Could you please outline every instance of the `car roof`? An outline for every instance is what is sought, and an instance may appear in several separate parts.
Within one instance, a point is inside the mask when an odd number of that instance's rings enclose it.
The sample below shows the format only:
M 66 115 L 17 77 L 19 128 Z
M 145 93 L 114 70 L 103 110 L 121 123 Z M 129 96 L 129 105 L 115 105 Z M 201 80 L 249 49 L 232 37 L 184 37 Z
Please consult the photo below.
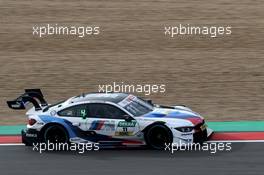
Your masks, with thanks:
M 126 93 L 116 93 L 112 92 L 110 93 L 106 93 L 94 92 L 96 93 L 92 93 L 82 94 L 78 96 L 73 97 L 71 100 L 71 102 L 75 103 L 76 102 L 93 101 L 105 101 L 115 103 L 117 104 L 118 103 L 124 99 L 128 96 L 130 95 Z

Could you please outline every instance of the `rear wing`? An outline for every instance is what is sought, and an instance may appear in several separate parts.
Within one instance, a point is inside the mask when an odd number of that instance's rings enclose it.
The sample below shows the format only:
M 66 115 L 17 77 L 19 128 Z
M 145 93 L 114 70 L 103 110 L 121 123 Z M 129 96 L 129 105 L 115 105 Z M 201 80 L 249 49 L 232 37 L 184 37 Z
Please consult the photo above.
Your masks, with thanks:
M 25 89 L 25 93 L 21 95 L 17 98 L 16 99 L 11 101 L 7 101 L 7 104 L 9 108 L 17 110 L 26 109 L 26 105 L 29 103 L 32 103 L 35 108 L 36 111 L 42 109 L 42 107 L 48 106 L 48 104 L 44 98 L 44 97 L 40 89 Z

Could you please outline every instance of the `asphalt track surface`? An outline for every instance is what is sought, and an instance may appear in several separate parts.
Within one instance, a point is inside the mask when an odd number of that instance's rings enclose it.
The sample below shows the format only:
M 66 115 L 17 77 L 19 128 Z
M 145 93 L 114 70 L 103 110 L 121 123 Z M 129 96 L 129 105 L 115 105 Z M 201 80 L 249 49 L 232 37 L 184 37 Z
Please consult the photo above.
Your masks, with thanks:
M 177 174 L 206 175 L 204 174 L 221 175 L 229 174 L 236 175 L 242 175 L 246 174 L 255 175 L 262 175 L 264 170 L 263 161 L 264 163 L 264 143 L 232 143 L 232 150 L 229 152 L 218 152 L 215 154 L 208 152 L 191 152 L 187 151 L 183 152 L 180 151 L 173 154 L 165 151 L 158 151 L 142 149 L 116 150 L 111 149 L 101 150 L 98 152 L 86 152 L 83 154 L 79 154 L 75 152 L 47 152 L 40 154 L 39 152 L 33 151 L 31 147 L 19 146 L 0 146 L 0 170 L 1 170 L 0 174 L 9 174 L 7 175 L 17 174 L 21 175 L 40 174 L 46 175 L 51 174 L 69 175 L 78 174 L 100 174 L 109 175 L 113 174 L 117 175 L 122 174 L 141 174 L 148 175 Z

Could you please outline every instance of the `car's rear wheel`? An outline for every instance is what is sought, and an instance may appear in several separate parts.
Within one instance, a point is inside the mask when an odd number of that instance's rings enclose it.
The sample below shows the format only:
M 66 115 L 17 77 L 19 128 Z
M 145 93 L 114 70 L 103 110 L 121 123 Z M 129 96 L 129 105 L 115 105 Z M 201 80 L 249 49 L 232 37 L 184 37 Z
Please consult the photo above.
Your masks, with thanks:
M 44 132 L 43 137 L 44 142 L 48 143 L 47 142 L 49 141 L 49 143 L 67 143 L 69 139 L 68 140 L 68 135 L 66 130 L 61 126 L 57 125 L 52 125 L 48 127 L 47 127 Z
M 155 149 L 161 150 L 165 148 L 167 143 L 167 145 L 171 143 L 172 143 L 173 139 L 171 131 L 166 126 L 162 125 L 155 125 L 151 127 L 150 127 L 145 134 L 145 139 L 147 144 L 150 148 Z

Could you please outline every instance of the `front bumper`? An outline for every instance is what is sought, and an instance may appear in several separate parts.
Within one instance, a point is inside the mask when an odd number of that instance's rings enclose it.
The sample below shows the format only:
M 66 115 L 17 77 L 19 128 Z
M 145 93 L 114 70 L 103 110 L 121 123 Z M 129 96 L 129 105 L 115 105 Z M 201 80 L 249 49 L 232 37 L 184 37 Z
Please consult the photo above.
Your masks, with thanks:
M 196 143 L 201 143 L 205 141 L 207 141 L 208 137 L 207 136 L 207 129 L 204 129 L 206 130 L 195 132 L 193 135 L 193 142 Z
M 209 138 L 211 135 L 213 131 L 212 129 L 208 128 L 207 124 L 206 124 L 204 120 L 202 123 L 197 124 L 194 128 L 195 131 L 193 135 L 193 142 L 196 143 L 201 143 L 205 141 L 209 140 Z
M 176 143 L 192 144 L 193 143 L 202 143 L 209 140 L 209 139 L 213 132 L 213 130 L 207 127 L 206 126 L 203 130 L 201 129 L 197 130 L 193 133 L 177 133 L 179 132 L 172 134 L 174 135 L 173 142 Z
M 22 139 L 22 143 L 23 143 L 27 146 L 32 146 L 34 142 L 35 143 L 38 143 L 40 140 L 39 133 L 40 132 L 34 129 L 25 129 L 21 131 Z

